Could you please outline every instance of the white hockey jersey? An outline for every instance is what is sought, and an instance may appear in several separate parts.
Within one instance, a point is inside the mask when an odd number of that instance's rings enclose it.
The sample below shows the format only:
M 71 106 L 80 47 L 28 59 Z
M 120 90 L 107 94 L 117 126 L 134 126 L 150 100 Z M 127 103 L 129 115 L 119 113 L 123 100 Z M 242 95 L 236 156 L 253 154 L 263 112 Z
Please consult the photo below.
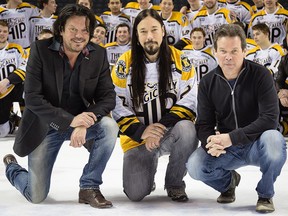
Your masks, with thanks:
M 203 76 L 205 75 L 210 71 L 217 67 L 218 64 L 216 58 L 213 56 L 211 47 L 204 47 L 203 49 L 199 50 L 195 50 L 192 45 L 188 45 L 182 50 L 185 55 L 187 56 L 194 67 L 196 71 L 197 75 L 197 80 L 198 84 Z
M 139 125 L 139 123 L 146 125 L 153 123 L 159 122 L 162 117 L 167 113 L 171 113 L 179 118 L 184 119 L 194 120 L 196 115 L 197 99 L 197 83 L 195 71 L 188 58 L 180 51 L 173 47 L 171 47 L 173 64 L 172 65 L 172 80 L 170 84 L 169 95 L 166 101 L 166 111 L 161 110 L 158 86 L 159 79 L 158 62 L 146 62 L 145 90 L 143 98 L 143 102 L 140 108 L 135 108 L 132 102 L 131 79 L 131 50 L 124 53 L 118 60 L 112 71 L 112 79 L 115 86 L 115 90 L 117 94 L 116 101 L 116 106 L 112 113 L 113 117 L 117 122 L 121 131 L 124 135 L 120 135 L 120 142 L 124 152 L 130 149 L 138 146 L 142 144 L 135 141 L 126 135 L 135 130 L 135 125 Z
M 253 14 L 253 12 L 251 6 L 247 3 L 243 1 L 238 0 L 238 1 L 234 3 L 230 3 L 226 2 L 226 8 L 230 10 L 231 11 L 235 12 L 237 16 L 237 20 L 247 25 L 249 24 L 251 17 Z
M 100 16 L 107 28 L 106 38 L 105 40 L 105 44 L 108 43 L 110 43 L 116 41 L 116 27 L 121 23 L 125 23 L 129 25 L 131 31 L 131 25 L 130 18 L 126 15 L 122 13 L 117 16 L 114 15 L 110 12 L 112 11 L 106 11 Z
M 288 11 L 285 9 L 279 6 L 277 10 L 272 14 L 268 14 L 264 9 L 253 15 L 249 24 L 248 29 L 248 37 L 253 38 L 253 34 L 252 27 L 257 24 L 260 23 L 264 23 L 268 25 L 270 30 L 270 39 L 271 43 L 277 43 L 283 46 L 283 42 L 286 36 L 286 28 L 288 20 Z
M 48 29 L 52 31 L 53 31 L 53 23 L 56 21 L 57 17 L 58 16 L 52 15 L 52 16 L 47 18 L 39 15 L 40 16 L 34 16 L 30 18 L 30 34 L 31 40 L 30 38 L 31 43 L 36 40 L 40 32 L 44 29 Z
M 174 45 L 183 38 L 187 38 L 190 39 L 190 34 L 191 28 L 188 22 L 188 20 L 186 16 L 179 12 L 177 12 L 173 11 L 168 19 L 165 20 L 163 19 L 164 24 L 167 35 L 168 44 L 170 45 Z M 160 14 L 161 16 L 161 11 Z
M 196 27 L 200 27 L 203 28 L 206 34 L 205 43 L 206 47 L 208 45 L 213 45 L 215 32 L 219 29 L 221 25 L 226 24 L 232 23 L 232 21 L 230 18 L 230 12 L 228 9 L 224 8 L 220 8 L 214 13 L 209 15 L 207 9 L 200 10 L 195 16 L 191 24 L 192 25 L 192 29 Z
M 30 26 L 29 19 L 30 17 L 39 15 L 39 9 L 32 5 L 28 3 L 24 2 L 24 3 L 19 4 L 17 8 L 15 9 L 7 9 L 5 4 L 0 7 L 0 18 L 1 20 L 5 20 L 8 22 L 9 28 L 9 36 L 8 41 L 12 43 L 12 42 L 20 45 L 24 48 L 26 48 L 30 46 Z
M 13 89 L 15 84 L 22 83 L 25 79 L 25 74 L 27 62 L 27 58 L 23 48 L 20 45 L 12 43 L 7 43 L 7 45 L 1 50 L 0 51 L 0 80 L 2 80 L 6 78 L 9 78 L 10 84 L 7 91 L 6 92 L 2 94 L 0 92 L 0 99 L 4 97 L 10 93 Z
M 278 44 L 272 44 L 270 47 L 264 50 L 263 50 L 258 46 L 248 51 L 246 55 L 246 59 L 253 61 L 262 65 L 269 69 L 273 74 L 275 77 L 275 75 L 278 71 L 278 67 L 281 60 L 281 57 L 284 56 L 284 51 L 282 47 Z
M 131 18 L 130 19 L 130 20 L 132 24 L 133 24 L 136 17 L 142 10 L 141 10 L 138 2 L 130 2 L 123 8 L 122 12 Z M 160 9 L 159 5 L 155 5 L 151 4 L 149 8 L 149 9 L 153 9 L 159 11 L 160 11 Z
M 125 52 L 129 50 L 131 48 L 131 44 L 129 43 L 125 45 L 120 45 L 116 42 L 112 42 L 105 45 L 105 46 L 107 53 L 108 61 L 110 65 L 115 65 L 115 64 L 120 56 Z

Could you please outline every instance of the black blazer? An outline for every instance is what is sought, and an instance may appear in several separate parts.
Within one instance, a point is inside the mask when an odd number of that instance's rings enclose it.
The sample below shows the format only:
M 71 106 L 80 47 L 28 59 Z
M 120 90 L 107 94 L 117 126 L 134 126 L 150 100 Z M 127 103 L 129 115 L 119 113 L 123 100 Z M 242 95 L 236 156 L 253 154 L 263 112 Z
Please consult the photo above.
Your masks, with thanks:
M 74 116 L 61 108 L 59 108 L 61 100 L 63 85 L 64 62 L 59 53 L 59 43 L 52 39 L 40 40 L 32 43 L 31 50 L 27 66 L 24 88 L 25 94 L 25 108 L 13 148 L 16 154 L 20 156 L 25 156 L 32 152 L 44 139 L 50 126 L 56 130 L 63 131 L 69 128 Z M 115 106 L 116 100 L 116 96 L 112 82 L 106 53 L 106 49 L 94 44 L 90 43 L 86 46 L 89 48 L 89 53 L 81 62 L 79 74 L 79 89 L 80 95 L 86 107 L 86 111 L 92 112 L 96 115 L 106 116 Z

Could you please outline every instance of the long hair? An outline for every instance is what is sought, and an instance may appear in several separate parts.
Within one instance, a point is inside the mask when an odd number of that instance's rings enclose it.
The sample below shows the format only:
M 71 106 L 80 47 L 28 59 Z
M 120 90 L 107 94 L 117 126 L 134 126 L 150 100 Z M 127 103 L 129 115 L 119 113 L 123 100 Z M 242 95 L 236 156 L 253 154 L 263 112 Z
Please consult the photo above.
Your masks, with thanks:
M 59 14 L 58 18 L 56 20 L 53 25 L 54 36 L 57 41 L 62 42 L 62 39 L 61 32 L 64 31 L 65 26 L 68 19 L 73 16 L 82 16 L 86 17 L 86 27 L 89 33 L 89 41 L 93 36 L 96 21 L 95 16 L 91 10 L 84 6 L 76 4 L 68 4 L 64 7 L 63 7 Z M 88 19 L 89 21 L 89 27 L 88 24 Z
M 143 98 L 145 89 L 145 84 L 144 86 L 146 74 L 145 59 L 146 59 L 144 50 L 139 42 L 137 32 L 137 27 L 140 22 L 144 19 L 149 16 L 155 19 L 160 23 L 163 28 L 164 24 L 158 12 L 152 9 L 147 9 L 140 12 L 136 18 L 133 26 L 131 46 L 132 60 L 132 99 L 134 106 L 139 108 L 143 102 Z M 159 55 L 159 63 L 158 67 L 159 79 L 158 84 L 159 82 L 159 94 L 162 112 L 165 108 L 165 100 L 169 85 L 172 79 L 172 72 L 171 65 L 172 63 L 171 50 L 168 44 L 166 36 L 166 31 L 165 31 L 162 42 L 160 46 Z

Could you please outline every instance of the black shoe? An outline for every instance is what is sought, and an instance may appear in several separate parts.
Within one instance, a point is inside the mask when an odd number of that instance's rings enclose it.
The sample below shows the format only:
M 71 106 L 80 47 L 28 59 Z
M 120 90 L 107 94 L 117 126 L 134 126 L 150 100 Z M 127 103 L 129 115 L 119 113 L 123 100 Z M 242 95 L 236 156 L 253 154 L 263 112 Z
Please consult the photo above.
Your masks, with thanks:
M 18 128 L 21 120 L 21 117 L 18 116 L 17 113 L 15 113 L 11 111 L 10 114 L 9 119 L 9 123 L 10 129 L 9 134 L 13 134 L 17 126 Z
M 105 197 L 104 197 L 99 189 L 80 189 L 79 194 L 79 203 L 91 204 L 89 205 L 96 208 L 109 208 L 113 206 L 111 202 L 105 199 Z
M 11 111 L 10 113 L 9 120 L 11 122 L 17 127 L 19 126 L 21 119 L 21 117 L 17 115 L 18 114 Z
M 174 201 L 181 202 L 185 202 L 189 200 L 187 195 L 185 191 L 185 187 L 177 188 L 173 188 L 174 187 L 170 188 L 166 188 L 168 197 L 172 197 L 170 198 Z
M 7 167 L 8 164 L 14 163 L 18 164 L 18 163 L 15 157 L 13 156 L 15 155 L 9 154 L 8 154 L 4 156 L 3 161 L 5 166 Z
M 262 213 L 269 213 L 275 211 L 274 205 L 271 197 L 270 199 L 268 198 L 261 198 L 260 196 L 257 202 L 256 209 L 257 212 Z
M 235 195 L 235 189 L 237 185 L 238 187 L 241 177 L 237 172 L 233 170 L 231 173 L 232 177 L 229 189 L 225 192 L 221 193 L 221 195 L 217 198 L 217 202 L 220 203 L 230 203 L 234 202 L 236 198 Z

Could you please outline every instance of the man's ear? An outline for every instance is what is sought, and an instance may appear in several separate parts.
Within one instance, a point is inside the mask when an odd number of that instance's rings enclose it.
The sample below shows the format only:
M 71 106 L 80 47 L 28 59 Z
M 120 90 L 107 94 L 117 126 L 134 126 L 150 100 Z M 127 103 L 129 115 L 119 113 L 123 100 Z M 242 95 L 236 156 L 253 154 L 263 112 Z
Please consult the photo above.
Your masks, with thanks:
M 166 32 L 165 27 L 163 24 L 162 29 L 162 37 L 166 36 L 165 35 L 165 30 Z

